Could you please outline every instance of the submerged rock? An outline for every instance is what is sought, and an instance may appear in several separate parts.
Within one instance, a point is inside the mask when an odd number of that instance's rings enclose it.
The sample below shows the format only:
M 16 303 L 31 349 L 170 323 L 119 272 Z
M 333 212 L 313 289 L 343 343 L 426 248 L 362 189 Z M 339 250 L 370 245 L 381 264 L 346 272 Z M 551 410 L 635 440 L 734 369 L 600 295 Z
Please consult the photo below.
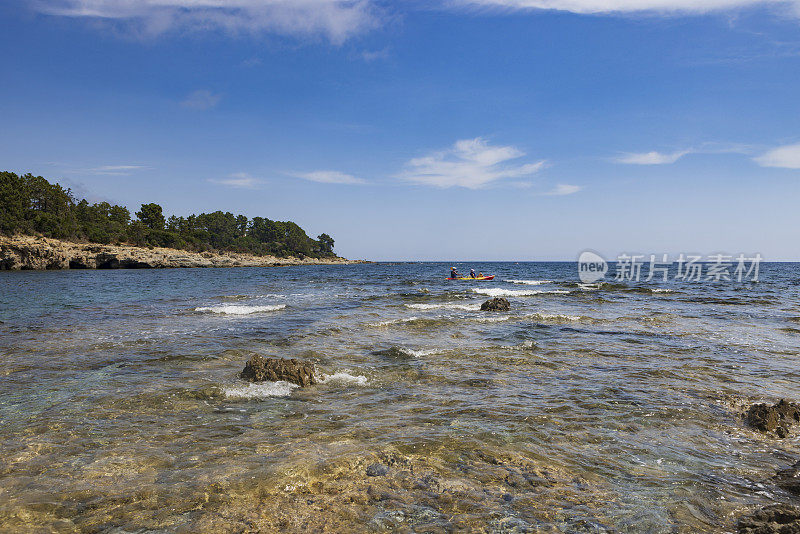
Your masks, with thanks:
M 800 508 L 794 506 L 783 504 L 775 504 L 760 509 L 748 516 L 741 518 L 738 523 L 738 530 L 739 534 L 795 534 L 800 533 Z
M 302 362 L 295 359 L 273 358 L 265 358 L 259 355 L 253 355 L 246 364 L 240 375 L 242 378 L 252 382 L 275 381 L 287 381 L 302 386 L 312 385 L 317 383 L 314 373 L 314 368 L 313 364 Z
M 388 467 L 382 464 L 378 463 L 374 463 L 367 467 L 366 472 L 367 476 L 376 477 L 380 477 L 384 476 L 388 474 Z
M 778 486 L 789 493 L 800 496 L 800 462 L 796 462 L 793 466 L 783 469 L 777 473 L 773 479 Z
M 508 311 L 510 308 L 510 304 L 508 300 L 504 298 L 500 297 L 496 297 L 489 300 L 485 302 L 481 305 L 481 311 Z
M 751 427 L 763 432 L 774 432 L 781 438 L 788 436 L 788 428 L 795 423 L 800 422 L 800 405 L 788 402 L 783 399 L 772 407 L 766 404 L 754 404 L 748 411 L 745 417 L 747 424 Z

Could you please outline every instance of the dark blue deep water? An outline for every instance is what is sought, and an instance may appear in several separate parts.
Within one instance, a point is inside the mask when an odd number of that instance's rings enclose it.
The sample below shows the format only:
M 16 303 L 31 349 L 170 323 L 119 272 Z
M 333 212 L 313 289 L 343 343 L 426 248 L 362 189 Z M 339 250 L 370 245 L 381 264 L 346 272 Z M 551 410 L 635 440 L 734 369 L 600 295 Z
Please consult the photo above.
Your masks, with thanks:
M 766 437 L 745 427 L 740 414 L 753 402 L 800 399 L 800 264 L 762 264 L 759 282 L 660 282 L 579 284 L 575 263 L 475 263 L 475 269 L 496 275 L 494 282 L 446 282 L 449 264 L 403 263 L 338 266 L 108 271 L 0 272 L 0 530 L 12 532 L 287 531 L 341 531 L 652 532 L 733 532 L 738 516 L 759 506 L 788 499 L 766 481 L 798 455 L 798 439 Z M 321 384 L 301 389 L 286 383 L 246 384 L 237 376 L 253 353 L 314 361 Z M 494 295 L 509 299 L 511 312 L 480 312 L 479 305 Z

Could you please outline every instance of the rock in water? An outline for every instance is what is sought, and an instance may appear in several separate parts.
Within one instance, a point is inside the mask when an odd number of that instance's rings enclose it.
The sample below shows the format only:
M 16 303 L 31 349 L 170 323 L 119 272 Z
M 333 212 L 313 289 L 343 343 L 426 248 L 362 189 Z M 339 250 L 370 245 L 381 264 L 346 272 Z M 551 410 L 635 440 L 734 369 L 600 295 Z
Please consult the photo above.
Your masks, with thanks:
M 778 486 L 789 493 L 800 496 L 800 462 L 796 462 L 793 466 L 780 470 L 773 478 Z
M 373 477 L 380 477 L 384 476 L 388 474 L 388 469 L 384 464 L 375 463 L 367 467 L 366 472 L 367 475 Z
M 795 423 L 800 422 L 800 405 L 782 400 L 773 406 L 765 404 L 754 404 L 748 411 L 746 415 L 746 421 L 748 425 L 763 432 L 774 432 L 781 438 L 788 436 L 788 427 Z
M 794 506 L 782 504 L 775 504 L 760 509 L 750 515 L 740 519 L 738 523 L 738 530 L 740 534 L 791 534 L 800 533 L 800 508 Z
M 510 304 L 508 300 L 504 298 L 493 298 L 481 304 L 481 311 L 508 311 L 510 308 Z
M 253 355 L 246 364 L 240 375 L 242 378 L 251 382 L 274 381 L 287 381 L 302 386 L 312 385 L 317 383 L 314 373 L 314 365 L 293 359 L 273 358 L 265 358 L 259 355 Z

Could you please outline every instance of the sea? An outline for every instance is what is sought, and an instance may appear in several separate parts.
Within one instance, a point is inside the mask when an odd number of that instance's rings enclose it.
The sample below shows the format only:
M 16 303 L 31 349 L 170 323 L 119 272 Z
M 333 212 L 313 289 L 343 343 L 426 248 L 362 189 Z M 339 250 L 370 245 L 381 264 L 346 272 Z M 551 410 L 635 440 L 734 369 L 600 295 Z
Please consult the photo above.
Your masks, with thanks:
M 0 532 L 641 532 L 664 533 L 735 532 L 737 518 L 760 507 L 789 499 L 769 478 L 800 457 L 798 432 L 782 440 L 747 428 L 742 415 L 752 403 L 800 399 L 800 263 L 763 263 L 757 281 L 618 281 L 610 274 L 602 281 L 581 284 L 575 262 L 461 263 L 456 267 L 496 275 L 493 281 L 447 281 L 450 263 L 405 263 L 217 269 L 0 272 Z M 302 389 L 286 382 L 247 383 L 238 377 L 247 360 L 255 354 L 313 362 L 319 383 Z M 481 312 L 480 305 L 491 297 L 508 298 L 509 312 Z

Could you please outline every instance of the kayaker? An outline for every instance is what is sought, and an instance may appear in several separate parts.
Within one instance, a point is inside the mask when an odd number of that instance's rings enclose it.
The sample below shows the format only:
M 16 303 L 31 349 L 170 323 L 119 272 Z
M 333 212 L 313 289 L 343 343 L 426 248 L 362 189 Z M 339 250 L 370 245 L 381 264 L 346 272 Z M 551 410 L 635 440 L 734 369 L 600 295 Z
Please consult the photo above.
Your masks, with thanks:
M 455 267 L 451 267 L 451 270 L 450 277 L 454 279 L 458 278 L 459 276 L 457 272 Z
M 472 278 L 476 278 L 476 274 L 473 268 L 472 270 L 471 268 L 470 273 L 470 277 Z

